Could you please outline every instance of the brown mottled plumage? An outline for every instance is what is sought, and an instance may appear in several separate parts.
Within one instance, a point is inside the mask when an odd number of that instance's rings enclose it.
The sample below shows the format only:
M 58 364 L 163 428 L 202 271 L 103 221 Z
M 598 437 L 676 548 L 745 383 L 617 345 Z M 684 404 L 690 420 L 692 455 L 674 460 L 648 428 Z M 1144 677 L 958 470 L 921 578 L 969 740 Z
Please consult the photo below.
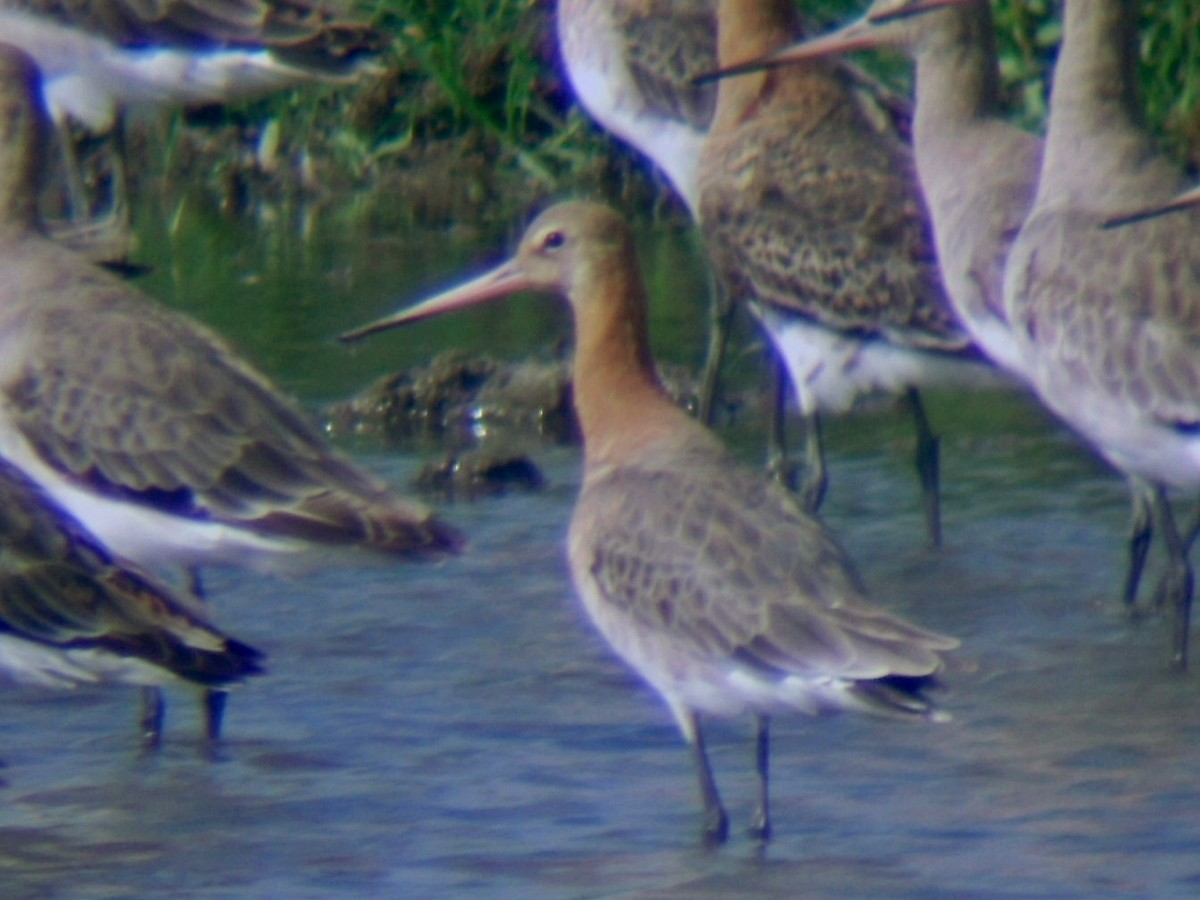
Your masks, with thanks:
M 811 418 L 821 409 L 844 410 L 862 390 L 908 390 L 973 356 L 971 342 L 952 311 L 942 288 L 932 236 L 909 148 L 867 108 L 840 69 L 818 62 L 724 78 L 720 83 L 717 111 L 701 160 L 701 222 L 715 269 L 735 299 L 753 302 L 789 369 L 802 411 Z M 764 56 L 792 42 L 799 28 L 790 0 L 723 0 L 719 9 L 719 56 L 722 69 Z M 937 539 L 936 472 L 924 472 L 931 536 Z M 807 490 L 815 507 L 824 485 L 819 447 L 809 444 L 817 482 Z
M 919 690 L 941 666 L 940 654 L 958 642 L 923 630 L 870 605 L 849 561 L 829 533 L 779 486 L 740 465 L 710 432 L 671 402 L 658 381 L 648 346 L 646 297 L 628 225 L 610 209 L 589 203 L 562 203 L 544 212 L 529 226 L 512 260 L 470 282 L 344 337 L 355 339 L 399 324 L 526 289 L 554 292 L 571 306 L 575 323 L 574 398 L 584 437 L 585 475 L 568 534 L 569 558 L 575 588 L 593 622 L 616 652 L 663 696 L 695 751 L 705 812 L 705 838 L 723 841 L 728 826 L 703 746 L 700 716 L 754 713 L 758 722 L 760 797 L 751 831 L 764 840 L 770 833 L 767 797 L 768 715 L 785 710 L 813 714 L 845 708 L 923 715 L 931 710 Z
M 843 78 L 823 64 L 775 69 L 721 81 L 718 110 L 704 153 L 702 167 L 702 222 L 716 267 L 737 296 L 796 311 L 836 330 L 862 330 L 906 347 L 960 350 L 969 344 L 942 293 L 932 241 L 909 150 L 894 134 L 882 133 L 863 111 Z M 762 55 L 790 43 L 799 26 L 789 4 L 766 0 L 726 0 L 721 17 L 721 64 L 723 68 Z

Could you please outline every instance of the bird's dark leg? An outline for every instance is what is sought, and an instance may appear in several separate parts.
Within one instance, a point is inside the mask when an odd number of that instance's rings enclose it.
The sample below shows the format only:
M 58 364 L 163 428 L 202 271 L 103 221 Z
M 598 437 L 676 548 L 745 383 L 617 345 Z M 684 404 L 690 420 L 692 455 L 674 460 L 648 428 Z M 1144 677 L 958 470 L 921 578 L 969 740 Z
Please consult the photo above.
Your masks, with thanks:
M 698 418 L 704 425 L 713 426 L 716 401 L 719 389 L 720 373 L 722 368 L 735 308 L 729 293 L 714 279 L 710 279 L 709 328 L 709 337 L 706 357 L 701 379 L 698 400 Z
M 203 698 L 206 738 L 211 745 L 219 741 L 228 694 L 225 690 L 209 689 L 204 692 Z M 189 587 L 192 594 L 199 600 L 203 601 L 205 597 L 205 591 L 199 567 L 191 567 L 187 570 L 189 579 Z
M 1172 616 L 1172 638 L 1171 661 L 1172 666 L 1181 670 L 1186 670 L 1193 582 L 1193 576 L 1187 556 L 1188 548 L 1178 532 L 1165 490 L 1162 486 L 1156 486 L 1151 497 L 1157 514 L 1158 524 L 1167 552 L 1167 569 L 1164 581 L 1166 602 Z
M 1185 552 L 1189 553 L 1197 538 L 1200 537 L 1200 503 L 1194 510 L 1191 518 L 1182 534 Z
M 1123 605 L 1127 611 L 1132 612 L 1137 604 L 1138 589 L 1154 530 L 1153 513 L 1154 505 L 1154 487 L 1138 477 L 1130 477 L 1128 481 L 1131 504 L 1131 517 L 1128 543 L 1129 553 L 1129 565 L 1122 594 Z
M 163 723 L 165 714 L 165 704 L 161 690 L 156 687 L 142 687 L 141 692 L 141 711 L 139 721 L 143 746 L 146 750 L 155 751 L 161 749 Z
M 772 409 L 768 435 L 768 470 L 772 478 L 789 490 L 798 492 L 803 506 L 808 511 L 815 514 L 823 501 L 827 486 L 823 447 L 819 419 L 816 412 L 804 412 L 805 442 L 805 463 L 802 477 L 798 477 L 795 465 L 788 452 L 787 429 L 787 415 L 790 381 L 786 365 L 777 355 L 773 362 Z
M 127 152 L 126 141 L 126 125 L 124 113 L 119 111 L 111 137 L 110 170 L 109 188 L 110 196 L 110 218 L 115 222 L 127 228 L 131 226 L 131 214 L 129 196 L 129 183 L 126 165 Z
M 805 444 L 805 470 L 798 491 L 804 509 L 814 515 L 818 512 L 823 503 L 827 492 L 828 482 L 823 441 L 822 424 L 819 413 L 815 410 L 804 414 Z
M 204 601 L 206 595 L 200 570 L 198 566 L 193 566 L 186 569 L 188 580 L 188 588 L 191 594 L 199 601 Z
M 756 729 L 755 764 L 759 790 L 758 804 L 750 828 L 750 835 L 760 841 L 768 841 L 771 835 L 771 828 L 769 812 L 769 738 L 770 720 L 768 716 L 759 714 L 755 716 Z
M 931 546 L 940 546 L 942 541 L 940 510 L 940 487 L 939 438 L 933 433 L 917 389 L 910 386 L 906 394 L 915 422 L 917 438 L 915 461 L 922 492 L 923 504 Z
M 86 222 L 91 219 L 93 210 L 87 193 L 82 164 L 75 142 L 75 130 L 65 119 L 57 129 L 64 166 L 64 174 L 70 211 L 70 220 L 74 222 Z
M 204 692 L 204 706 L 206 723 L 206 737 L 210 744 L 216 744 L 220 739 L 223 719 L 228 693 L 222 690 L 209 689 Z
M 692 747 L 698 776 L 703 808 L 703 830 L 702 837 L 705 844 L 714 845 L 724 843 L 728 836 L 728 816 L 722 805 L 706 751 L 703 735 L 698 715 L 691 713 Z

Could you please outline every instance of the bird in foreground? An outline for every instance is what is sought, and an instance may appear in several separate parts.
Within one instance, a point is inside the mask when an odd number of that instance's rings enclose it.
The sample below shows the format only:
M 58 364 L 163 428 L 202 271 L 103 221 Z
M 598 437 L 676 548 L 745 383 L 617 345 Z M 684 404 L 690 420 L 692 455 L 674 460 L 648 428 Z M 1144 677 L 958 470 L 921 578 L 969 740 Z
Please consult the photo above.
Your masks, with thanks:
M 1064 17 L 1064 38 L 1055 69 L 1044 157 L 1035 202 L 1014 243 L 1005 272 L 1005 303 L 1032 381 L 1045 404 L 1080 433 L 1120 472 L 1150 484 L 1149 501 L 1169 555 L 1164 585 L 1173 620 L 1170 658 L 1174 666 L 1186 667 L 1193 576 L 1188 558 L 1188 542 L 1178 531 L 1166 492 L 1172 488 L 1194 493 L 1200 486 L 1200 248 L 1194 239 L 1200 217 L 1196 210 L 1107 230 L 1103 223 L 1134 209 L 1170 202 L 1186 185 L 1181 169 L 1158 151 L 1144 127 L 1137 87 L 1137 5 L 1131 0 L 1067 0 Z
M 820 62 L 760 71 L 720 80 L 716 115 L 700 162 L 701 222 L 715 271 L 734 297 L 750 303 L 787 366 L 807 428 L 807 451 L 802 493 L 810 510 L 818 509 L 827 482 L 817 414 L 846 410 L 860 394 L 875 391 L 904 394 L 912 405 L 918 433 L 917 463 L 931 543 L 940 543 L 938 445 L 924 413 L 917 388 L 931 384 L 992 377 L 977 350 L 954 315 L 941 282 L 932 235 L 909 147 L 865 108 L 836 67 Z M 719 61 L 724 70 L 792 44 L 799 30 L 792 0 L 722 0 L 719 9 Z
M 752 713 L 757 723 L 756 765 L 760 794 L 750 833 L 765 840 L 771 831 L 768 802 L 769 716 L 783 712 L 818 714 L 846 709 L 929 717 L 933 708 L 922 692 L 958 641 L 918 628 L 871 605 L 849 561 L 829 532 L 777 483 L 741 465 L 710 432 L 671 402 L 658 380 L 648 344 L 647 300 L 629 227 L 607 206 L 568 201 L 546 210 L 528 227 L 513 258 L 489 273 L 343 337 L 349 341 L 405 323 L 524 290 L 548 291 L 565 300 L 573 312 L 576 348 L 573 363 L 574 401 L 584 438 L 584 476 L 568 533 L 568 556 L 575 589 L 593 623 L 615 651 L 663 697 L 695 755 L 704 814 L 704 839 L 719 843 L 727 837 L 728 822 L 705 751 L 700 718 Z
M 262 653 L 222 633 L 209 623 L 201 610 L 131 563 L 115 557 L 42 490 L 7 461 L 0 459 L 0 672 L 18 682 L 58 688 L 103 683 L 155 686 L 184 682 L 222 691 L 261 671 Z M 146 739 L 156 744 L 159 732 L 149 731 Z
M 92 212 L 67 126 L 74 120 L 96 134 L 113 133 L 119 141 L 113 156 L 111 194 L 114 214 L 123 218 L 128 212 L 120 135 L 123 112 L 130 108 L 163 108 L 247 100 L 309 81 L 351 82 L 372 69 L 377 55 L 391 43 L 389 37 L 353 15 L 337 0 L 223 0 L 92 0 L 86 3 L 61 0 L 0 0 L 0 38 L 30 53 L 42 71 L 45 101 L 61 134 L 74 217 L 87 219 Z
M 307 566 L 357 547 L 403 558 L 457 552 L 463 540 L 422 504 L 401 497 L 337 453 L 304 412 L 209 329 L 166 308 L 117 277 L 45 238 L 35 208 L 47 125 L 33 62 L 17 48 L 0 44 L 0 256 L 4 261 L 0 300 L 0 454 L 23 471 L 115 553 L 151 570 L 230 563 L 268 571 Z

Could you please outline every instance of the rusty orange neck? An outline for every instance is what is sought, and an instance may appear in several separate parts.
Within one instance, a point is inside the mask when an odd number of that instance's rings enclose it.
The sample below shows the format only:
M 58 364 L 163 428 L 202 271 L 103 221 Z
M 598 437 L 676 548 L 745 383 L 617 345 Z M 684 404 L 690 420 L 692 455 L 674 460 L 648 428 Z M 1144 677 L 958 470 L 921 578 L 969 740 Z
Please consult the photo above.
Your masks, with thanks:
M 577 272 L 569 298 L 575 318 L 574 401 L 584 435 L 587 466 L 635 461 L 648 445 L 678 432 L 691 419 L 668 398 L 658 379 L 648 343 L 647 298 L 632 245 L 625 241 L 588 260 L 585 271 Z
M 830 68 L 828 62 L 817 60 L 811 62 L 764 70 L 720 80 L 717 107 L 710 134 L 719 136 L 731 133 L 747 120 L 770 116 L 779 110 L 790 116 L 807 109 L 817 118 L 842 101 L 840 90 L 830 77 Z M 718 59 L 721 67 L 728 67 L 772 53 L 802 37 L 802 27 L 792 0 L 721 0 L 718 9 Z

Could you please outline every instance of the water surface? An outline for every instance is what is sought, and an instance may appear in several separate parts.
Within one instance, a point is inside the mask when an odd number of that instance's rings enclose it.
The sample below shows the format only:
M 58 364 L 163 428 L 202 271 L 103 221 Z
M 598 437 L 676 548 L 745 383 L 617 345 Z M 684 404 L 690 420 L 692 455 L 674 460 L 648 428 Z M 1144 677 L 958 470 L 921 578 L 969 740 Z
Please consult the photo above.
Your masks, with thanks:
M 851 717 L 813 721 L 781 717 L 775 722 L 772 790 L 777 838 L 763 851 L 743 836 L 754 798 L 749 721 L 712 727 L 710 749 L 734 828 L 728 846 L 708 852 L 697 844 L 698 807 L 688 755 L 661 703 L 611 657 L 577 610 L 566 575 L 562 542 L 580 474 L 576 448 L 545 448 L 536 456 L 549 478 L 547 490 L 445 508 L 473 542 L 463 559 L 436 565 L 355 565 L 290 580 L 213 569 L 208 580 L 220 623 L 269 652 L 270 674 L 233 695 L 220 759 L 203 757 L 196 706 L 187 690 L 172 694 L 164 751 L 146 758 L 136 749 L 134 691 L 1 692 L 0 870 L 5 897 L 205 897 L 432 896 L 716 898 L 751 896 L 1193 896 L 1200 888 L 1200 793 L 1196 779 L 1200 717 L 1195 679 L 1168 673 L 1166 624 L 1155 617 L 1131 626 L 1115 608 L 1128 503 L 1121 483 L 1019 395 L 947 393 L 931 398 L 930 412 L 943 435 L 945 548 L 926 550 L 911 465 L 911 427 L 903 412 L 887 406 L 831 427 L 829 521 L 861 568 L 878 602 L 963 641 L 939 698 L 954 720 L 938 725 Z M 150 226 L 145 247 L 157 268 L 145 288 L 230 333 L 254 361 L 313 405 L 345 395 L 400 362 L 419 360 L 456 340 L 517 356 L 562 332 L 566 319 L 550 304 L 529 299 L 494 309 L 482 323 L 440 322 L 407 339 L 399 333 L 347 355 L 330 336 L 495 255 L 505 235 L 321 235 L 307 242 L 287 228 L 215 228 L 185 216 L 173 242 Z M 682 363 L 697 357 L 701 333 L 685 305 L 703 279 L 656 313 L 656 349 Z M 428 451 L 355 445 L 355 457 L 403 490 Z M 745 425 L 729 435 L 750 460 L 759 458 L 757 432 Z M 690 251 L 665 238 L 663 272 L 680 271 Z

